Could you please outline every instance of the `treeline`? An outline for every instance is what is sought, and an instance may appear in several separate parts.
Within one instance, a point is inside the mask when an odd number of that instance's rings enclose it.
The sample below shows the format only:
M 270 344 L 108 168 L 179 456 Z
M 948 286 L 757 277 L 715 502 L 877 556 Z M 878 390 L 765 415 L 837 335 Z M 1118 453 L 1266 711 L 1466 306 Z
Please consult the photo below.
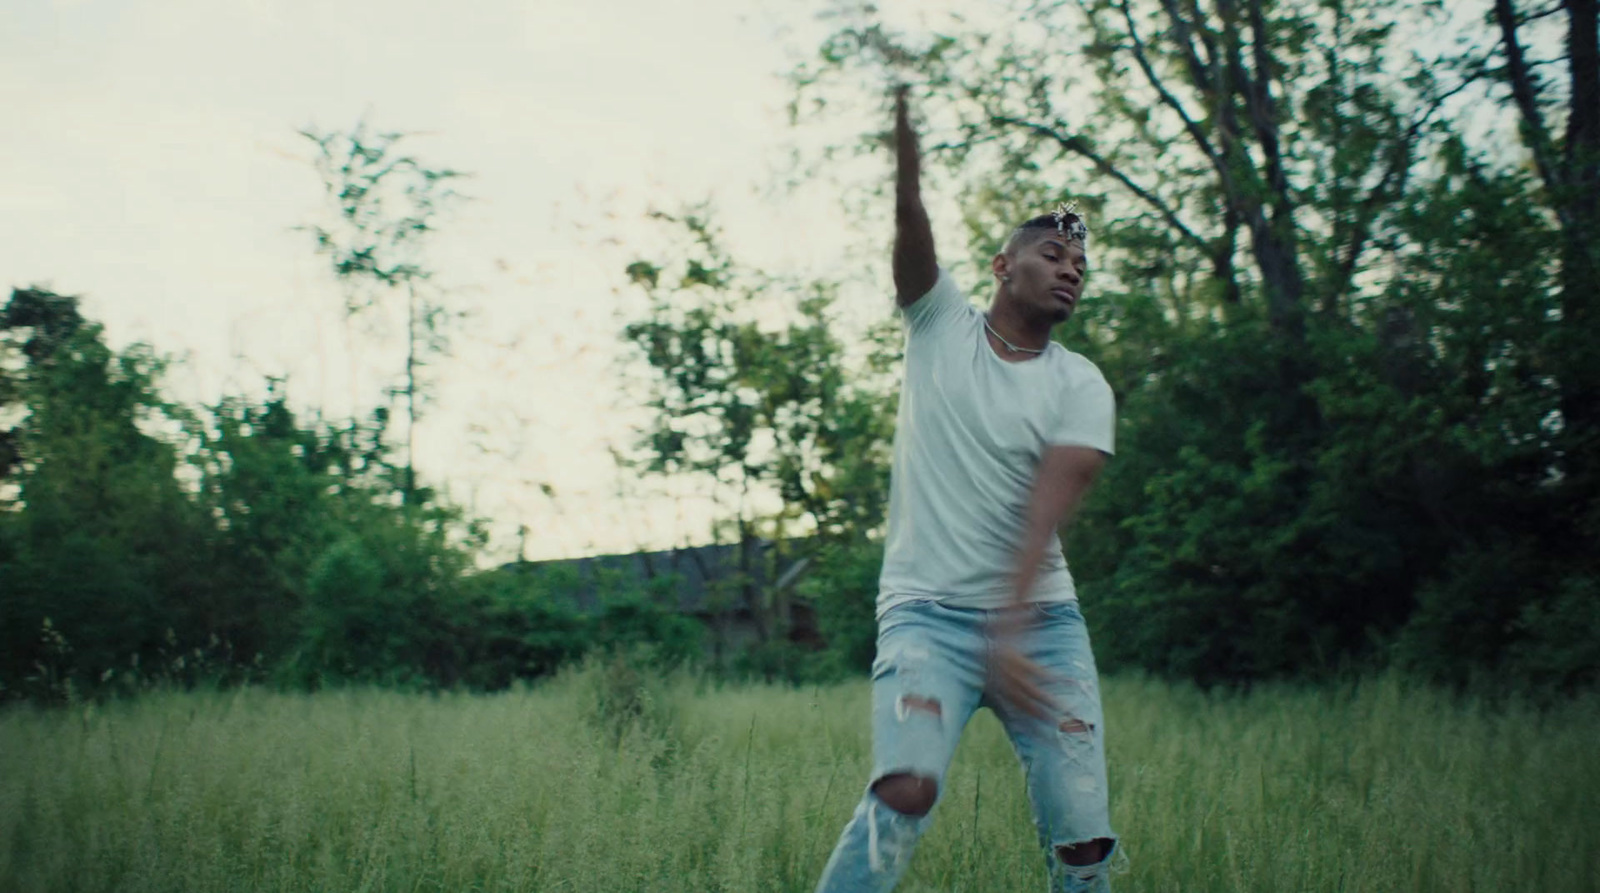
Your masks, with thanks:
M 837 29 L 794 74 L 796 123 L 855 122 L 864 106 L 889 122 L 883 84 L 910 83 L 930 164 L 925 191 L 949 199 L 940 232 L 959 220 L 966 243 L 941 236 L 940 255 L 982 304 L 992 292 L 989 262 L 1012 226 L 1071 197 L 1088 211 L 1093 231 L 1087 300 L 1057 336 L 1104 368 L 1119 397 L 1119 450 L 1067 542 L 1102 664 L 1217 684 L 1398 667 L 1450 685 L 1551 692 L 1591 686 L 1600 675 L 1600 65 L 1595 4 L 1490 2 L 1470 13 L 1459 4 L 1300 0 L 1096 0 L 1068 5 L 1015 0 L 983 20 L 951 16 L 934 34 L 901 33 L 873 5 L 837 4 Z M 727 258 L 702 212 L 675 218 L 686 234 L 678 257 L 629 267 L 652 301 L 650 321 L 629 330 L 656 373 L 659 428 L 644 450 L 663 469 L 778 486 L 786 503 L 770 530 L 797 523 L 835 536 L 810 585 L 835 645 L 858 668 L 870 661 L 872 572 L 881 528 L 865 512 L 841 524 L 836 502 L 876 508 L 886 427 L 836 387 L 837 350 L 805 352 L 807 326 L 776 324 L 795 309 L 822 319 L 817 299 L 864 281 L 886 292 L 883 261 L 830 283 L 786 283 Z M 890 234 L 883 132 L 875 129 L 816 154 L 795 180 L 832 178 L 870 231 Z M 867 336 L 871 370 L 899 344 L 893 328 Z M 755 431 L 778 449 L 750 458 Z M 796 417 L 827 422 L 820 433 L 787 422 Z M 1461 41 L 1422 40 L 1457 28 Z
M 596 649 L 649 649 L 651 660 L 678 663 L 699 659 L 703 636 L 699 624 L 666 608 L 661 594 L 633 581 L 617 580 L 598 610 L 578 610 L 569 577 L 505 568 L 479 572 L 473 561 L 485 542 L 479 526 L 412 479 L 389 445 L 387 412 L 340 424 L 298 417 L 277 385 L 258 402 L 233 397 L 200 409 L 175 405 L 161 395 L 162 362 L 146 347 L 110 350 L 98 325 L 82 317 L 75 299 L 39 289 L 16 289 L 0 313 L 0 558 L 0 699 L 56 700 L 169 684 L 260 682 L 302 688 L 344 683 L 496 689 L 545 674 Z
M 895 32 L 871 6 L 846 5 L 815 60 L 794 71 L 798 123 L 885 102 L 862 85 L 908 80 L 924 116 L 930 193 L 955 198 L 967 244 L 941 237 L 940 256 L 986 302 L 987 262 L 1013 224 L 1072 197 L 1090 214 L 1092 269 L 1086 301 L 1060 337 L 1104 368 L 1119 397 L 1118 452 L 1067 539 L 1101 664 L 1225 685 L 1395 667 L 1450 685 L 1558 693 L 1593 685 L 1600 673 L 1600 54 L 1596 4 L 1487 2 L 1460 42 L 1423 56 L 1416 35 L 1448 24 L 1445 5 L 1364 0 L 1098 0 L 1062 5 L 1015 0 L 1016 29 L 953 19 L 945 33 L 920 41 Z M 702 632 L 657 593 L 620 581 L 603 612 L 571 612 L 548 579 L 473 568 L 483 532 L 415 479 L 385 411 L 344 423 L 295 416 L 283 392 L 191 410 L 161 399 L 159 361 L 144 347 L 113 353 L 69 297 L 18 289 L 0 322 L 0 625 L 7 692 L 54 691 L 154 673 L 312 685 L 343 681 L 493 688 L 540 675 L 593 649 L 652 643 L 667 660 L 701 660 Z M 626 267 L 649 307 L 624 329 L 653 421 L 626 460 L 641 474 L 696 476 L 723 511 L 723 542 L 805 544 L 810 562 L 793 592 L 743 587 L 737 607 L 755 617 L 759 644 L 720 665 L 790 679 L 864 671 L 871 659 L 899 335 L 883 296 L 884 326 L 846 338 L 834 302 L 882 281 L 883 263 L 827 281 L 794 281 L 737 263 L 704 208 L 660 218 L 683 234 L 676 249 Z M 413 349 L 435 343 L 417 269 L 372 261 L 385 240 L 431 227 L 425 214 L 331 252 L 338 276 L 363 277 L 407 299 Z M 826 150 L 803 178 L 832 176 L 882 152 L 881 133 Z M 812 606 L 825 651 L 786 644 L 800 602 Z M 866 180 L 838 184 L 857 209 L 888 181 L 880 163 Z M 425 390 L 407 360 L 405 437 Z M 888 238 L 886 214 L 860 221 Z

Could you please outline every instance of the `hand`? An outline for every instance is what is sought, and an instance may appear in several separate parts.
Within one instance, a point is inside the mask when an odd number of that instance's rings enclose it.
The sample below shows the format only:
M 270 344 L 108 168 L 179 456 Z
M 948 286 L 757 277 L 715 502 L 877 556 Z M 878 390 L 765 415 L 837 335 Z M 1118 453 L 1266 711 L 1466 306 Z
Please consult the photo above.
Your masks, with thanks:
M 1051 678 L 1044 669 L 1021 652 L 1019 645 L 1025 625 L 1025 608 L 1012 608 L 990 627 L 991 655 L 988 670 L 988 689 L 1006 705 L 1037 719 L 1046 719 L 1059 711 L 1059 707 L 1045 689 Z

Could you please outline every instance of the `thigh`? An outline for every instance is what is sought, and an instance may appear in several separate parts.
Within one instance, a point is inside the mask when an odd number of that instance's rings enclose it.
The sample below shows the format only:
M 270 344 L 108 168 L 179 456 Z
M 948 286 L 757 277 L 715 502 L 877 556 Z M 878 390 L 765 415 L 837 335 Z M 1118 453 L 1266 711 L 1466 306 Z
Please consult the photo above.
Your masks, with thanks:
M 1044 843 L 1057 845 L 1098 838 L 1115 838 L 1109 826 L 1107 777 L 1104 750 L 1103 716 L 1098 677 L 1086 628 L 1075 602 L 1060 602 L 1035 606 L 1036 618 L 1024 645 L 1027 654 L 1049 674 L 1048 691 L 1057 708 L 1053 714 L 1041 720 L 1007 711 L 999 715 L 1026 770 L 1028 789 Z
M 892 609 L 881 619 L 876 656 L 872 670 L 873 762 L 872 781 L 901 772 L 942 781 L 963 730 L 982 696 L 982 628 L 961 612 L 943 608 L 931 600 L 911 602 Z

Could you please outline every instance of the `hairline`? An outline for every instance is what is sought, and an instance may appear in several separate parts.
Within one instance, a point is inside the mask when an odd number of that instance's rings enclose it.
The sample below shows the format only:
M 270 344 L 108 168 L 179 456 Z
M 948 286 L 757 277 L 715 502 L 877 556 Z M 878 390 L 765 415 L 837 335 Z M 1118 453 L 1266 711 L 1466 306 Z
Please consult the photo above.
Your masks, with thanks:
M 1083 253 L 1086 264 L 1089 256 L 1086 242 L 1069 239 L 1058 230 L 1047 227 L 1016 227 L 1001 248 L 1001 254 L 1012 254 L 1017 250 L 1045 241 L 1050 241 L 1065 250 L 1075 243 Z M 1040 234 L 1029 239 L 1025 244 L 1019 244 L 1019 239 L 1035 233 Z

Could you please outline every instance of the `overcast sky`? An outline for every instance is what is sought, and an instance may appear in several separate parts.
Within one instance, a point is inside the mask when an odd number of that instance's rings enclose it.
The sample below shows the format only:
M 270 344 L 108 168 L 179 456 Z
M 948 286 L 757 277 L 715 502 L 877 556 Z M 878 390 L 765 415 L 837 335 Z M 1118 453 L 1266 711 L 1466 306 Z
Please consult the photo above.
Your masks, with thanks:
M 664 498 L 614 466 L 607 447 L 627 443 L 634 416 L 614 374 L 619 323 L 638 299 L 623 287 L 621 267 L 631 247 L 659 243 L 643 211 L 713 196 L 753 261 L 782 268 L 824 264 L 843 236 L 844 220 L 831 199 L 789 198 L 784 239 L 754 237 L 775 207 L 760 195 L 791 141 L 783 110 L 791 92 L 781 79 L 809 23 L 802 5 L 705 0 L 684 4 L 622 0 L 478 0 L 461 5 L 405 0 L 8 0 L 0 8 L 0 107 L 7 109 L 7 137 L 0 141 L 0 286 L 42 285 L 83 298 L 86 315 L 105 323 L 113 346 L 140 340 L 183 359 L 166 381 L 173 397 L 211 402 L 223 393 L 261 394 L 266 375 L 287 376 L 293 401 L 337 417 L 374 404 L 404 355 L 401 341 L 343 323 L 341 291 L 296 225 L 315 220 L 323 201 L 301 128 L 347 129 L 364 115 L 377 128 L 414 132 L 407 144 L 424 161 L 473 173 L 462 189 L 476 197 L 444 222 L 430 260 L 468 318 L 437 370 L 436 401 L 418 430 L 421 473 L 497 525 L 496 558 L 515 554 L 518 524 L 529 526 L 528 557 L 566 556 L 694 541 L 706 536 L 706 507 L 694 497 Z

